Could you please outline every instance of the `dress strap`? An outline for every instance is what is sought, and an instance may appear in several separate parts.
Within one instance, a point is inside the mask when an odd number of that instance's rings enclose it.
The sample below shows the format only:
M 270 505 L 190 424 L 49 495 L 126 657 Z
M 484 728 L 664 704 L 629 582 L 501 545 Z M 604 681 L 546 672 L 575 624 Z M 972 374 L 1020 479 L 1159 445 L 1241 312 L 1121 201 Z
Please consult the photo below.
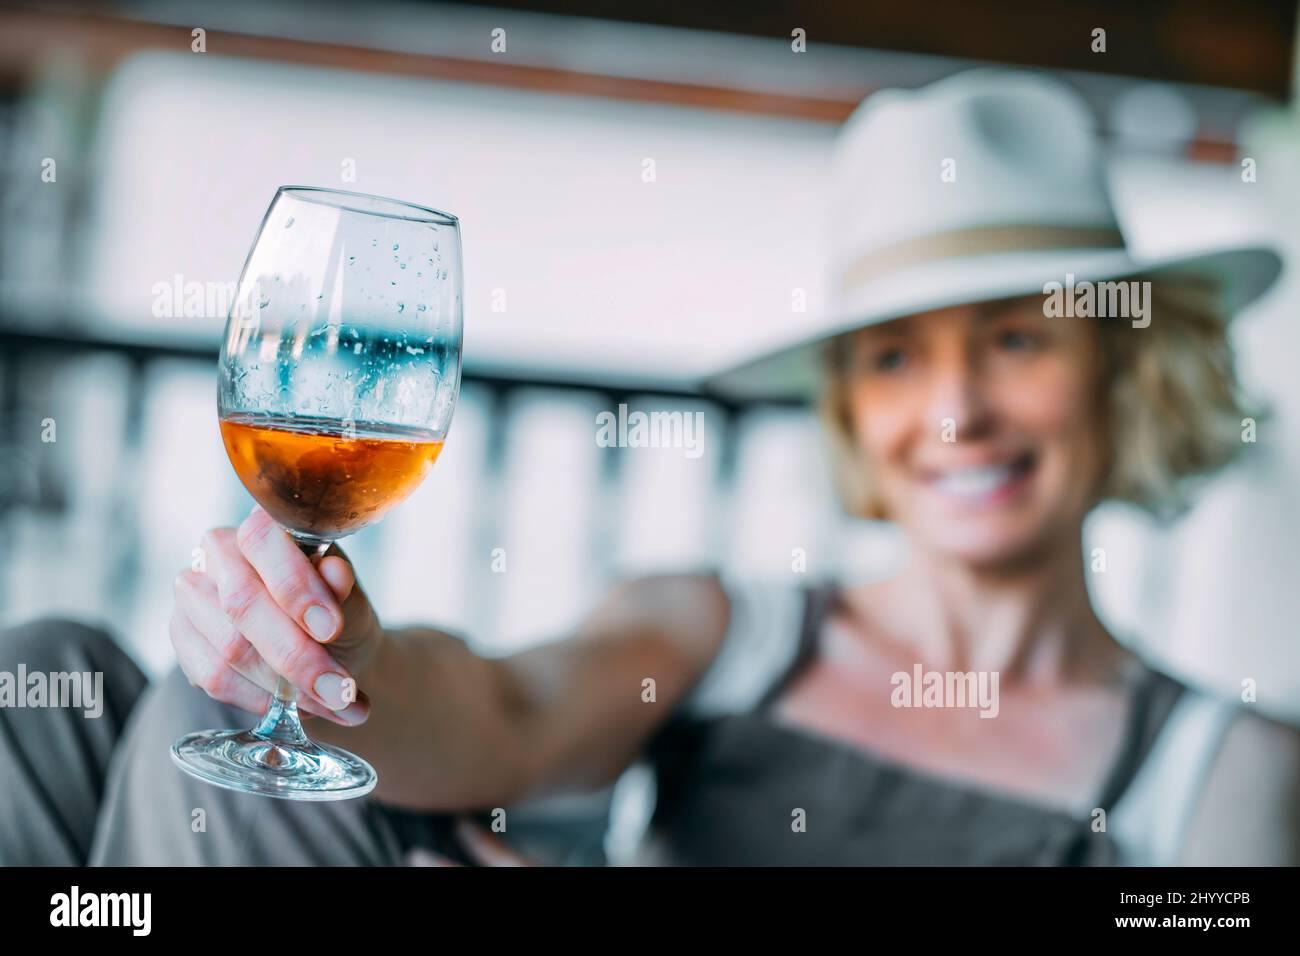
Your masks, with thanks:
M 824 620 L 829 611 L 834 607 L 840 590 L 833 581 L 801 589 L 801 615 L 799 624 L 796 651 L 788 665 L 771 683 L 759 701 L 756 709 L 766 710 L 778 699 L 815 656 Z
M 1126 719 L 1126 726 L 1119 755 L 1114 761 L 1095 805 L 1109 812 L 1124 793 L 1138 773 L 1183 691 L 1184 687 L 1146 664 L 1139 663 L 1140 670 L 1134 685 Z

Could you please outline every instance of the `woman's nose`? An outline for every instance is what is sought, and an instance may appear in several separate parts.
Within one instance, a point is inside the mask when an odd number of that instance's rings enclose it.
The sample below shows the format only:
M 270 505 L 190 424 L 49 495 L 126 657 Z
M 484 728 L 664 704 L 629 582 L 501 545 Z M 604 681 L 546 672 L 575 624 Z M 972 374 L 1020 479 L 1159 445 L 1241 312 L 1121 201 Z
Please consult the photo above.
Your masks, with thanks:
M 933 365 L 928 397 L 928 416 L 938 427 L 941 440 L 947 442 L 968 441 L 979 437 L 989 426 L 988 404 L 985 399 L 985 388 L 976 358 L 965 349 L 955 349 Z

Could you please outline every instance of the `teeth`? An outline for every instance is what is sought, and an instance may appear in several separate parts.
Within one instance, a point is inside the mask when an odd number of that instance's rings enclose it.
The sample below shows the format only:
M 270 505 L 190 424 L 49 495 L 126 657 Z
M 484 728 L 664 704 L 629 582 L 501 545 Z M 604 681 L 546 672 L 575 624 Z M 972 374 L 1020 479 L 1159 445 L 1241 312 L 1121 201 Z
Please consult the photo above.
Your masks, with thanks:
M 961 469 L 948 472 L 935 480 L 936 487 L 945 492 L 959 497 L 980 497 L 993 492 L 1010 480 L 1012 476 L 1011 466 L 1003 465 Z

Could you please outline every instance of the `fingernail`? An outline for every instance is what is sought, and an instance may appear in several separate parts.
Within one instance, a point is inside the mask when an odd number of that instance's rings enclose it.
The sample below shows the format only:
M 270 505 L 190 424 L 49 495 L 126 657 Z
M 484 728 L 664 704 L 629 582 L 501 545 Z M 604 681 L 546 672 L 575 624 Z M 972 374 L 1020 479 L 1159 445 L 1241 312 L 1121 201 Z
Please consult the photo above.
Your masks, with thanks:
M 343 710 L 335 712 L 335 715 L 341 719 L 349 726 L 357 726 L 365 722 L 368 718 L 368 714 L 365 710 L 365 708 L 354 703 Z
M 328 672 L 318 677 L 313 686 L 316 694 L 334 711 L 342 711 L 355 701 L 345 699 L 344 692 L 345 685 L 349 679 L 345 679 L 340 673 Z
M 332 637 L 335 631 L 335 618 L 327 609 L 319 605 L 311 605 L 304 614 L 304 622 L 311 633 L 318 641 L 327 641 Z

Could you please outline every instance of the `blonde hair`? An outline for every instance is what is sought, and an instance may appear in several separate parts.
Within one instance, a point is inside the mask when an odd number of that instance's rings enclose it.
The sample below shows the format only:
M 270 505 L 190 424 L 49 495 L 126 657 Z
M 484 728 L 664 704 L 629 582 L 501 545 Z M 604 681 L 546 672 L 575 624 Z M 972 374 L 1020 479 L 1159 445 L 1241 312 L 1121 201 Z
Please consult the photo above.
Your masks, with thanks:
M 1150 325 L 1140 329 L 1118 318 L 1096 318 L 1103 364 L 1098 394 L 1103 402 L 1102 425 L 1109 456 L 1097 498 L 1131 502 L 1162 518 L 1172 516 L 1186 507 L 1189 479 L 1209 476 L 1232 461 L 1242 449 L 1244 420 L 1249 414 L 1241 398 L 1225 317 L 1216 305 L 1213 286 L 1208 283 L 1145 277 L 1151 282 Z M 824 352 L 824 377 L 817 408 L 829 439 L 832 475 L 842 505 L 849 514 L 878 520 L 888 517 L 871 486 L 870 475 L 855 440 L 844 365 L 846 334 L 828 342 Z

